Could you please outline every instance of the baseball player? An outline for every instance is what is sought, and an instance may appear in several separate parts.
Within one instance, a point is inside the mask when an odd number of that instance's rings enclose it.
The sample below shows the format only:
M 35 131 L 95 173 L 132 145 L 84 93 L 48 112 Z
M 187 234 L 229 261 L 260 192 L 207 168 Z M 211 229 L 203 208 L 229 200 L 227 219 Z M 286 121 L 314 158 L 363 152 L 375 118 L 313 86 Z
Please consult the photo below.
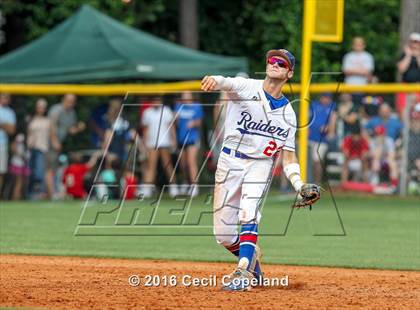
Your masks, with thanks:
M 299 165 L 295 153 L 296 116 L 289 100 L 282 94 L 282 86 L 294 76 L 295 58 L 287 49 L 269 50 L 266 55 L 266 76 L 264 80 L 248 79 L 240 77 L 206 76 L 201 80 L 201 88 L 205 91 L 226 91 L 229 99 L 226 105 L 225 132 L 215 178 L 214 209 L 214 233 L 218 242 L 238 258 L 238 266 L 223 285 L 223 290 L 234 291 L 246 291 L 256 284 L 263 284 L 263 276 L 260 264 L 261 253 L 257 245 L 258 227 L 261 217 L 261 207 L 264 196 L 269 188 L 274 160 L 278 152 L 282 151 L 284 172 L 299 195 L 295 207 L 310 205 L 320 198 L 320 188 L 314 184 L 304 184 L 301 178 Z

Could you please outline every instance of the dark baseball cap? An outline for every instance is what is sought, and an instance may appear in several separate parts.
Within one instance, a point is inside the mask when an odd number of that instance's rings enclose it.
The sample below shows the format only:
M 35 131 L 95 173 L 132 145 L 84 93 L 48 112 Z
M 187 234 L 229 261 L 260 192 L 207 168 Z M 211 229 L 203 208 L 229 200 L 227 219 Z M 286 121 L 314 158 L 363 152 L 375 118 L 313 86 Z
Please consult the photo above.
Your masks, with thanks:
M 266 55 L 266 57 L 267 59 L 271 57 L 276 56 L 284 58 L 288 63 L 293 72 L 294 71 L 295 63 L 295 58 L 293 54 L 287 50 L 285 49 L 280 49 L 276 50 L 269 50 Z

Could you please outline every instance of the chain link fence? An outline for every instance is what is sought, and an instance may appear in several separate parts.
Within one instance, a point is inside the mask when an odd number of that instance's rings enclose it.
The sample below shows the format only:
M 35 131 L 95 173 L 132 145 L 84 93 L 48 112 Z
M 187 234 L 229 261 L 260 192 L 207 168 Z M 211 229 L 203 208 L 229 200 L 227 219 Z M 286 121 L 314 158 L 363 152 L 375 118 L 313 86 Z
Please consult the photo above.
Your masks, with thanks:
M 345 190 L 384 194 L 420 195 L 420 94 L 401 94 L 383 95 L 339 94 L 331 98 L 329 102 L 325 98 L 326 94 L 312 100 L 311 107 L 312 113 L 316 113 L 310 126 L 309 131 L 308 175 L 310 181 L 327 183 L 331 186 Z

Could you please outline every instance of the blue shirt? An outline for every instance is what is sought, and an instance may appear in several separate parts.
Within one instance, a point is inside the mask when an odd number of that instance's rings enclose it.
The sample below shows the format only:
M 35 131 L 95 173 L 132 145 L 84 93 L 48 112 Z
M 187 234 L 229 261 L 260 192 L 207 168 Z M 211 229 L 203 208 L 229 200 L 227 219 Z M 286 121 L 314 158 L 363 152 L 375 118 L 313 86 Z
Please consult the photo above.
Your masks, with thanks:
M 90 120 L 96 124 L 99 128 L 104 130 L 104 132 L 107 128 L 108 123 L 107 122 L 107 118 L 108 104 L 101 104 L 101 105 L 95 108 L 90 117 Z M 92 146 L 96 147 L 100 147 L 102 142 L 100 137 L 98 136 L 94 130 L 92 130 L 91 133 L 91 140 Z
M 334 101 L 329 104 L 323 104 L 319 101 L 315 101 L 311 103 L 311 122 L 309 128 L 309 140 L 314 142 L 321 143 L 327 143 L 327 136 L 326 138 L 327 133 L 325 130 L 327 127 L 329 122 L 329 118 L 331 114 L 335 109 L 335 105 Z
M 391 116 L 388 120 L 384 120 L 378 116 L 371 118 L 367 123 L 365 127 L 370 133 L 374 133 L 374 129 L 378 126 L 382 125 L 385 127 L 387 136 L 388 136 L 395 140 L 399 137 L 402 128 L 402 124 L 398 118 L 393 116 Z
M 109 147 L 108 151 L 109 151 L 117 155 L 120 161 L 125 161 L 127 158 L 126 145 L 130 138 L 130 123 L 122 117 L 118 117 L 112 125 L 110 124 L 108 125 L 108 129 L 111 129 L 113 132 L 112 138 Z
M 6 124 L 15 125 L 16 123 L 16 117 L 15 113 L 10 107 L 6 106 L 0 106 L 0 124 Z M 7 145 L 8 143 L 8 135 L 4 129 L 0 129 L 0 145 Z
M 202 107 L 200 103 L 190 103 L 186 104 L 180 103 L 175 104 L 175 111 L 177 114 L 177 138 L 178 144 L 194 144 L 199 140 L 200 136 L 199 127 L 188 128 L 188 124 L 190 121 L 201 120 L 203 117 L 203 111 Z
M 269 102 L 271 109 L 274 110 L 280 108 L 289 103 L 289 100 L 283 95 L 278 99 L 275 98 L 271 96 L 271 95 L 264 91 L 266 97 Z

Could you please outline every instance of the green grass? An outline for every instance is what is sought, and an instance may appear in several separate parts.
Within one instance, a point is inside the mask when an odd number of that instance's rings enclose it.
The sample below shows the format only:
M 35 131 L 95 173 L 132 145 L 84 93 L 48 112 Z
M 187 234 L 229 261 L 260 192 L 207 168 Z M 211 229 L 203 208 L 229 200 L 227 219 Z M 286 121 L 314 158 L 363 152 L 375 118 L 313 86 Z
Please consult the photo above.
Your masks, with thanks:
M 0 202 L 0 253 L 47 255 L 66 255 L 81 256 L 216 261 L 233 261 L 233 257 L 225 250 L 216 244 L 211 229 L 211 214 L 203 215 L 197 226 L 198 215 L 203 211 L 211 211 L 211 205 L 203 195 L 201 201 L 193 204 L 187 217 L 183 218 L 183 213 L 172 209 L 183 209 L 183 201 L 163 200 L 154 220 L 155 226 L 144 225 L 152 215 L 153 208 L 142 208 L 137 222 L 132 219 L 133 212 L 140 202 L 130 202 L 124 206 L 115 226 L 118 211 L 99 214 L 95 221 L 97 211 L 109 211 L 117 206 L 117 202 L 111 201 L 106 204 L 93 203 L 86 209 L 81 222 L 82 226 L 76 229 L 81 217 L 83 202 Z M 416 198 L 402 199 L 395 197 L 363 197 L 341 196 L 335 197 L 338 210 L 345 230 L 343 230 L 331 197 L 326 196 L 311 210 L 297 210 L 290 214 L 290 201 L 281 201 L 278 194 L 272 193 L 267 199 L 263 212 L 259 241 L 264 253 L 264 263 L 270 263 L 368 268 L 420 270 L 420 205 Z M 181 221 L 185 224 L 184 228 L 171 226 Z M 191 236 L 198 233 L 202 236 Z

